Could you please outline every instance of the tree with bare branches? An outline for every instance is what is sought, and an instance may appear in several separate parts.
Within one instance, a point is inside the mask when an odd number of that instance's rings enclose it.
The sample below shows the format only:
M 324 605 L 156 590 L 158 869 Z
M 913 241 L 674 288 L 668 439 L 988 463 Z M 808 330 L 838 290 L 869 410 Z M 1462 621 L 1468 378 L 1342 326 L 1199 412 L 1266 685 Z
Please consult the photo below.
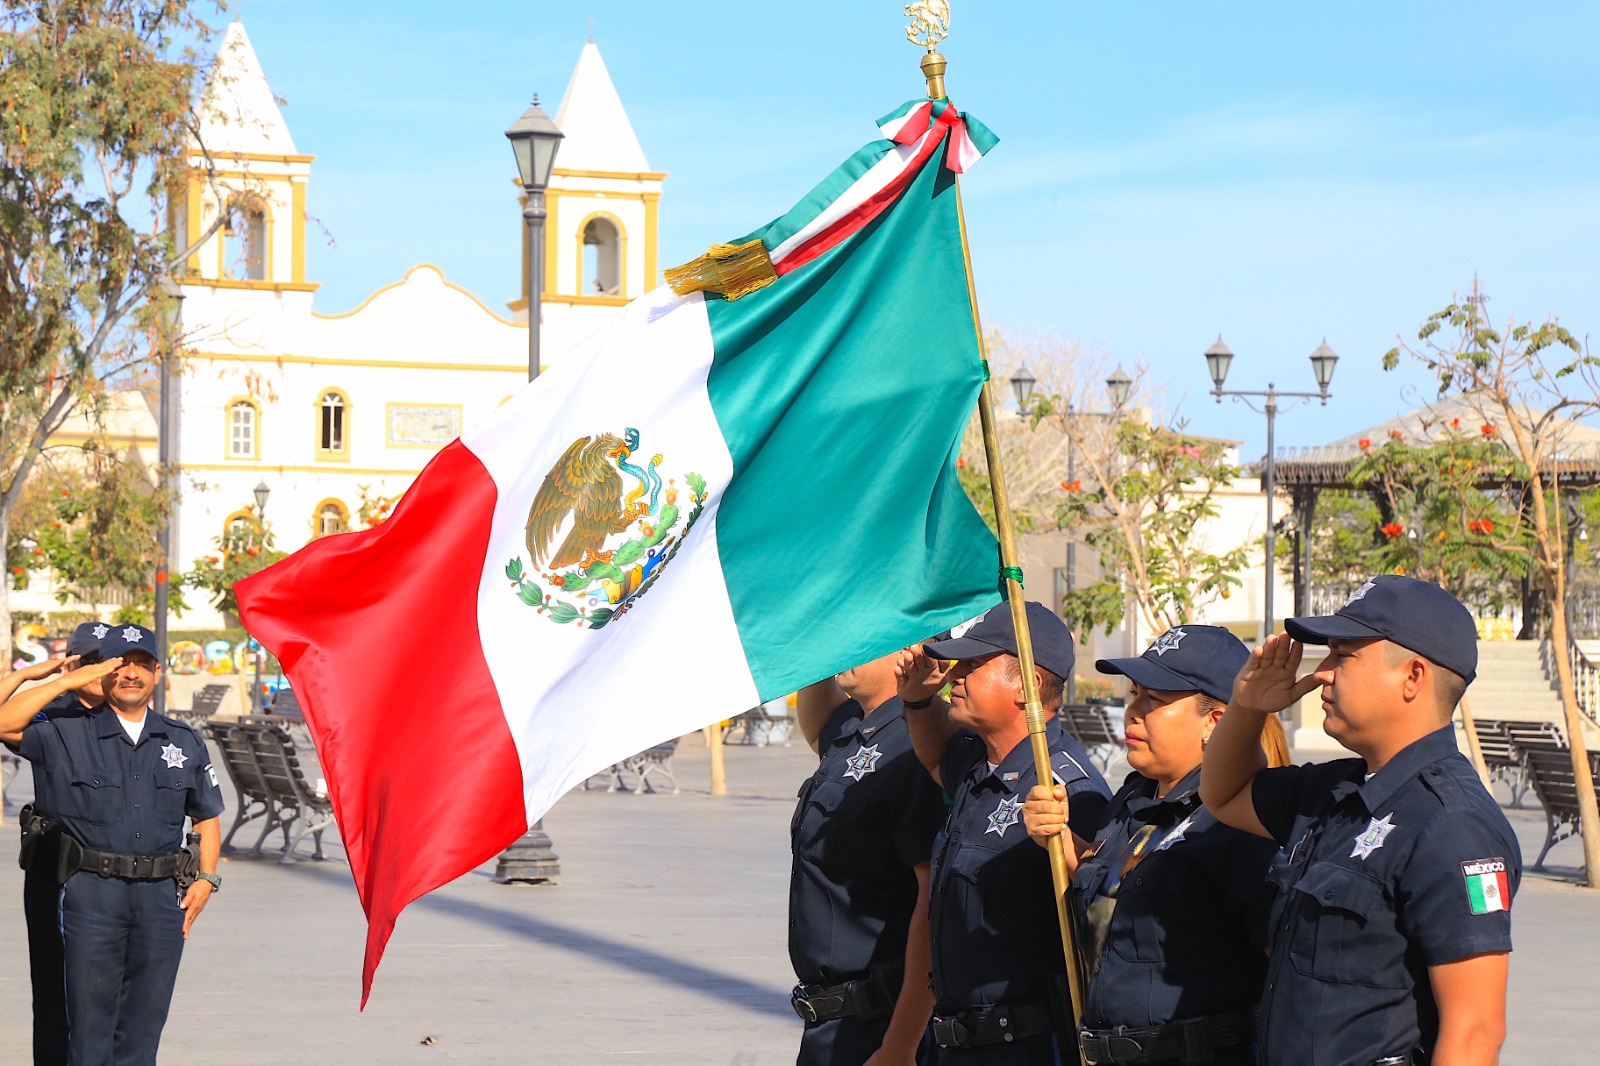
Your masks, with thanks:
M 1485 308 L 1487 300 L 1475 282 L 1470 295 L 1427 317 L 1414 343 L 1403 342 L 1385 354 L 1382 365 L 1392 371 L 1405 356 L 1421 364 L 1437 377 L 1440 395 L 1459 394 L 1478 400 L 1484 413 L 1482 437 L 1498 443 L 1499 463 L 1504 469 L 1501 492 L 1485 493 L 1483 471 L 1463 462 L 1454 467 L 1453 491 L 1463 544 L 1524 557 L 1548 597 L 1554 657 L 1577 788 L 1588 886 L 1600 888 L 1600 821 L 1569 653 L 1570 637 L 1564 608 L 1568 592 L 1567 510 L 1562 497 L 1576 457 L 1569 437 L 1574 423 L 1600 410 L 1600 363 L 1579 339 L 1552 317 L 1539 324 L 1509 320 L 1503 332 L 1491 326 Z

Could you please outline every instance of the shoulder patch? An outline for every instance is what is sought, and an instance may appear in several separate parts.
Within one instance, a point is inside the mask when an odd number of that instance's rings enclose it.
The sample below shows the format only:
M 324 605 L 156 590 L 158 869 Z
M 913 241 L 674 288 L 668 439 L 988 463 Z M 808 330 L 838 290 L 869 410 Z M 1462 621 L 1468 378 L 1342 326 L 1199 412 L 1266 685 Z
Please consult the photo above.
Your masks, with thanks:
M 1505 860 L 1501 856 L 1465 861 L 1461 865 L 1466 886 L 1470 912 L 1475 915 L 1510 910 L 1510 894 Z

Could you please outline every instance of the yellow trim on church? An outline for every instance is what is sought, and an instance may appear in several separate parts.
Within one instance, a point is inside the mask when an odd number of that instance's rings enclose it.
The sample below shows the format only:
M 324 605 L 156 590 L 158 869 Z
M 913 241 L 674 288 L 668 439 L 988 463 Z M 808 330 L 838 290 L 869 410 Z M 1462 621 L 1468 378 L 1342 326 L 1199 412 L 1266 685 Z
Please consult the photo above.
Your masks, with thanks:
M 185 349 L 185 358 L 191 360 L 224 361 L 284 365 L 303 365 L 317 367 L 340 367 L 386 369 L 408 369 L 488 372 L 527 373 L 527 364 L 501 365 L 428 361 L 370 360 L 339 358 L 325 358 L 287 354 L 252 354 L 198 351 Z M 523 323 L 506 323 L 520 328 Z
M 444 285 L 466 296 L 487 314 L 504 324 L 514 326 L 525 325 L 497 314 L 472 292 L 450 281 L 438 267 L 430 263 L 420 263 L 409 268 L 401 280 L 383 286 L 373 292 L 359 305 L 351 311 L 336 313 L 311 312 L 313 318 L 328 320 L 348 318 L 360 313 L 382 294 L 405 284 L 416 270 L 424 268 L 432 269 L 439 274 Z M 377 362 L 358 362 L 347 365 L 389 365 L 406 366 L 423 365 L 407 363 L 385 364 Z
M 552 175 L 557 177 L 603 179 L 626 181 L 660 181 L 668 176 L 667 172 L 627 172 L 621 171 L 568 169 L 556 167 L 551 170 Z

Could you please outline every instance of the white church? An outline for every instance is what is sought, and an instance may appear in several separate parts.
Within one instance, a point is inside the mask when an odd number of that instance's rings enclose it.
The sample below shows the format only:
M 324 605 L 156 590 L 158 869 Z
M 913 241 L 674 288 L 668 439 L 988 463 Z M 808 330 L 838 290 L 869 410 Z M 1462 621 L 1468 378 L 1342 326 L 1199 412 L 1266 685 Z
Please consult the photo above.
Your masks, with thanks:
M 499 312 L 428 264 L 416 265 L 352 310 L 317 310 L 317 282 L 306 275 L 307 212 L 314 157 L 297 149 L 243 26 L 235 20 L 226 31 L 201 112 L 201 145 L 192 150 L 187 187 L 169 209 L 178 248 L 213 228 L 220 213 L 235 216 L 192 251 L 181 278 L 184 354 L 176 454 L 182 488 L 174 566 L 211 554 L 214 541 L 231 523 L 256 520 L 254 491 L 260 483 L 271 489 L 265 517 L 280 549 L 291 552 L 312 539 L 352 528 L 361 501 L 397 497 L 436 452 L 518 390 L 527 380 L 527 300 L 519 297 Z M 658 281 L 658 211 L 664 173 L 651 170 L 595 43 L 584 47 L 553 120 L 564 134 L 547 199 L 540 355 L 546 366 Z M 183 619 L 187 627 L 222 625 L 210 607 L 198 604 Z M 508 165 L 508 196 L 521 193 Z M 520 212 L 507 209 L 507 224 L 521 226 Z M 515 291 L 527 290 L 526 267 Z

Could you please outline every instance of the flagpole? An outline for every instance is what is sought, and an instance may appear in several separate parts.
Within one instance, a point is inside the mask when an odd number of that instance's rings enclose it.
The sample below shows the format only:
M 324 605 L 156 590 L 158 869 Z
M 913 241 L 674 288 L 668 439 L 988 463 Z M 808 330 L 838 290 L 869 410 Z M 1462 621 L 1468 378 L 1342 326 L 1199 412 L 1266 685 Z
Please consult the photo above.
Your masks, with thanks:
M 1054 782 L 1053 769 L 1034 661 L 1012 516 L 996 428 L 986 344 L 980 317 L 958 176 L 955 184 L 961 245 L 969 296 L 984 375 L 978 406 L 992 492 L 1006 595 L 1017 640 L 1026 720 L 1038 783 Z M 1083 1016 L 1079 961 L 1067 903 L 1071 879 L 1067 868 L 1064 833 L 1050 838 L 1047 847 L 1058 921 L 1064 953 L 1074 1027 Z M 927 82 L 929 99 L 946 99 L 944 88 L 945 58 L 933 48 L 944 37 L 948 21 L 947 4 L 914 4 L 905 11 L 919 17 L 907 31 L 911 41 L 925 45 L 927 52 L 920 65 Z M 1080 1048 L 1074 1057 L 1082 1062 Z M 920 42 L 914 33 L 924 34 Z

